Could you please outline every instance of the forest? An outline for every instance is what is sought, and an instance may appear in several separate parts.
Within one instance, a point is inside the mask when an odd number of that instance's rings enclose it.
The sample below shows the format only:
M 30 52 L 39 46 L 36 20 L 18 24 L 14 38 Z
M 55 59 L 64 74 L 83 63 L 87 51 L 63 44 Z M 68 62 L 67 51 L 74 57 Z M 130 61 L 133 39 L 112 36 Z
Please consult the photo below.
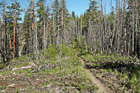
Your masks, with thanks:
M 73 10 L 71 14 L 67 7 L 67 0 L 51 0 L 53 2 L 45 4 L 50 0 L 25 0 L 29 5 L 26 9 L 22 9 L 19 0 L 9 0 L 9 1 L 13 2 L 10 5 L 6 3 L 8 0 L 1 0 L 0 3 L 0 93 L 68 93 L 140 93 L 140 0 L 107 0 L 111 8 L 110 13 L 106 12 L 109 11 L 103 0 L 89 0 L 89 8 L 83 13 L 79 16 Z

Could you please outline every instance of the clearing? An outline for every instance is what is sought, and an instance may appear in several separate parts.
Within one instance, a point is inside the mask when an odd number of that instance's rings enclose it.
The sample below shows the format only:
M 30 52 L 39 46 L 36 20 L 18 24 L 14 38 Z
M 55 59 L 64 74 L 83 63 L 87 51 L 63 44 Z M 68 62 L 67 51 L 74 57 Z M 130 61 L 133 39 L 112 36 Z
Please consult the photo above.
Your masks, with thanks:
M 88 51 L 84 51 L 80 50 L 81 52 L 78 50 L 64 46 L 63 45 L 58 47 L 52 45 L 45 51 L 40 51 L 39 56 L 38 54 L 38 59 L 35 59 L 35 56 L 30 54 L 17 58 L 14 59 L 10 62 L 5 64 L 3 63 L 0 64 L 0 92 L 3 93 L 8 93 L 6 92 L 15 93 L 53 93 L 107 93 L 114 93 L 121 92 L 119 93 L 132 92 L 137 92 L 139 93 L 140 89 L 139 90 L 140 82 L 139 84 L 140 79 L 140 75 L 139 71 L 140 65 L 137 60 L 131 61 L 133 60 L 126 57 L 122 57 L 118 55 L 114 55 L 96 54 L 97 55 L 92 54 Z

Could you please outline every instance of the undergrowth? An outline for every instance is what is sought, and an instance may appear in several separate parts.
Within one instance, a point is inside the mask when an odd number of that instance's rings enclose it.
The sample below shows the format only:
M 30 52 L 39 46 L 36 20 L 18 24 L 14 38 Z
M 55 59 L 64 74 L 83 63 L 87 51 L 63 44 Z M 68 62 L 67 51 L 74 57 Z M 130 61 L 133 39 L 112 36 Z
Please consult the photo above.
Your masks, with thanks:
M 135 92 L 136 93 L 140 93 L 140 60 L 138 58 L 134 57 L 126 56 L 122 56 L 118 54 L 108 53 L 102 53 L 98 51 L 99 52 L 94 53 L 85 48 L 86 46 L 82 41 L 81 43 L 76 39 L 75 38 L 73 45 L 74 45 L 74 49 L 77 51 L 77 55 L 82 58 L 85 62 L 87 66 L 87 68 L 91 70 L 96 77 L 101 80 L 101 82 L 108 86 L 111 89 L 115 92 L 118 93 L 118 92 L 123 93 L 131 93 Z
M 52 45 L 50 45 L 46 51 L 40 51 L 36 59 L 36 55 L 29 54 L 18 58 L 13 59 L 9 64 L 6 68 L 0 70 L 0 76 L 1 74 L 0 81 L 0 87 L 1 87 L 0 91 L 13 92 L 35 92 L 39 93 L 54 92 L 58 92 L 58 91 L 62 93 L 69 92 L 75 92 L 73 93 L 79 92 L 83 93 L 92 92 L 92 93 L 96 92 L 97 88 L 91 82 L 88 75 L 83 68 L 79 58 L 76 55 L 77 50 L 67 47 L 69 46 L 63 45 L 58 46 Z M 13 84 L 12 89 L 10 85 Z M 6 77 L 6 79 L 4 80 L 2 79 Z M 2 87 L 5 86 L 7 87 Z
M 105 84 L 115 92 L 135 92 L 140 93 L 140 75 L 140 61 L 137 59 L 132 58 L 128 57 L 124 57 L 120 55 L 112 54 L 100 54 L 102 53 L 95 54 L 91 54 L 84 52 L 86 53 L 79 56 L 85 61 L 87 66 L 96 76 L 98 78 Z

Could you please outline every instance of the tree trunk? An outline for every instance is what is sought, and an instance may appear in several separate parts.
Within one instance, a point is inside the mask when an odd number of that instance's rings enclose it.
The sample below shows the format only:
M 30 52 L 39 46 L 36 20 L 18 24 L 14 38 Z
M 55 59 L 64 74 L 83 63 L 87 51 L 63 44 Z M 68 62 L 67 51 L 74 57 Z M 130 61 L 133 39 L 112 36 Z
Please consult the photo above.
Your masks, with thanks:
M 25 27 L 26 31 L 26 37 L 25 35 L 26 39 L 26 54 L 30 53 L 29 52 L 29 42 L 27 41 L 29 41 L 28 37 L 29 35 L 27 27 L 27 23 L 26 25 L 26 29 Z
M 44 46 L 43 47 L 45 52 L 46 48 L 46 44 L 47 46 L 46 41 L 46 26 L 45 21 L 46 23 L 45 16 L 43 20 L 44 22 L 44 29 L 43 40 L 43 44 Z
M 14 25 L 13 29 L 14 35 L 13 34 L 14 38 L 13 42 L 14 44 L 13 43 L 14 50 L 13 48 L 14 56 L 15 58 L 16 56 L 16 50 L 15 52 L 16 44 L 16 0 L 15 1 L 15 8 L 14 21 Z
M 49 32 L 49 14 L 47 10 L 47 48 L 48 46 L 49 42 L 48 44 Z
M 9 59 L 13 59 L 12 50 L 12 46 L 11 41 L 10 30 L 9 33 L 9 40 L 10 50 L 10 54 L 11 58 Z
M 34 20 L 35 22 L 35 26 L 33 38 L 33 43 L 34 41 L 33 48 L 33 54 L 34 54 L 36 59 L 38 59 L 38 51 L 39 53 L 38 48 L 38 43 L 37 30 L 37 24 L 36 20 Z
M 6 38 L 7 40 L 6 35 L 6 22 L 5 9 L 5 0 L 3 0 L 3 26 L 4 28 L 2 32 L 2 48 L 3 46 L 2 50 L 3 54 L 2 55 L 2 61 L 5 62 L 5 55 L 3 55 L 6 51 L 7 53 L 6 49 L 7 45 L 6 44 Z
M 55 24 L 54 17 L 54 13 L 53 15 L 53 44 L 55 44 Z
M 32 46 L 31 44 L 32 48 L 31 46 L 32 53 L 34 53 L 34 48 L 33 50 L 34 46 L 33 38 L 34 36 L 34 0 L 32 0 L 32 13 L 31 18 L 32 16 L 32 23 L 31 21 L 32 25 L 31 32 L 32 36 L 31 34 L 32 38 L 31 36 L 32 40 Z

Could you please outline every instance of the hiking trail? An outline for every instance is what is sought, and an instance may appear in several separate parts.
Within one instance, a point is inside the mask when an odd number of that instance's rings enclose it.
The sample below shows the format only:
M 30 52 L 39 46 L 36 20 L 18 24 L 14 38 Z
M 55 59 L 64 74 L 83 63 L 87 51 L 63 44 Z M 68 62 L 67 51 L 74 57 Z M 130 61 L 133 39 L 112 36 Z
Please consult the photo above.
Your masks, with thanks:
M 101 82 L 101 81 L 97 79 L 93 73 L 88 69 L 84 61 L 79 57 L 82 63 L 83 67 L 84 67 L 86 72 L 88 73 L 90 78 L 94 85 L 95 84 L 98 88 L 97 93 L 113 93 L 113 91 L 108 88 L 102 83 Z

